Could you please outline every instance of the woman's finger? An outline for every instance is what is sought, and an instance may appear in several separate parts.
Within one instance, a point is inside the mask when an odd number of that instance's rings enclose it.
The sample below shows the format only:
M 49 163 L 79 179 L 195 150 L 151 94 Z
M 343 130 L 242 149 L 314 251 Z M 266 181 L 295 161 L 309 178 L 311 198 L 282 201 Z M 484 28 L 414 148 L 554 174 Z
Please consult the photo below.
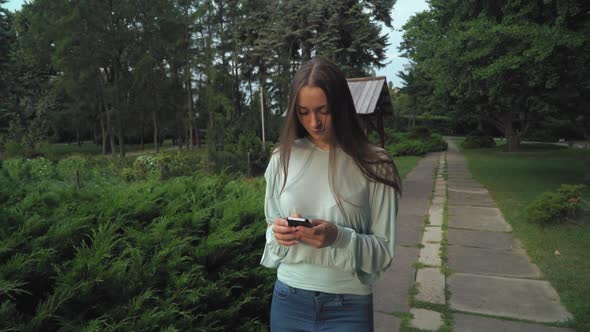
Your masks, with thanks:
M 291 227 L 287 226 L 281 226 L 273 225 L 273 229 L 272 227 L 274 233 L 279 233 L 283 234 L 296 232 L 295 231 L 295 229 Z
M 279 218 L 275 219 L 275 220 L 274 224 L 280 226 L 288 226 L 288 222 L 284 219 L 280 218 Z

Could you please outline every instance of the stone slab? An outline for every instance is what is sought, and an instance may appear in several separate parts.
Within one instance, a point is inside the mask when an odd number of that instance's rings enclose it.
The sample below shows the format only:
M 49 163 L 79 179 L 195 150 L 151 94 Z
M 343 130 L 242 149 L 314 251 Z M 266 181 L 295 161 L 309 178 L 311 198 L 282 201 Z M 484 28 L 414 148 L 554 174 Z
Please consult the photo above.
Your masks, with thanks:
M 422 216 L 426 214 L 428 209 L 429 203 L 429 194 L 423 194 L 423 197 L 417 197 L 412 200 L 410 199 L 402 199 L 399 204 L 399 209 L 400 213 L 402 212 L 407 215 L 418 215 Z
M 437 330 L 442 326 L 443 322 L 442 318 L 441 313 L 434 311 L 424 309 L 416 308 L 412 308 L 410 312 L 413 316 L 413 317 L 410 323 L 412 327 L 424 330 L 428 330 L 432 331 Z
M 496 207 L 496 205 L 489 194 L 490 193 L 480 193 L 462 192 L 450 190 L 448 192 L 448 206 L 469 206 L 492 207 Z
M 418 294 L 416 294 L 415 299 L 420 301 L 438 304 L 445 304 L 445 298 L 444 292 L 445 288 L 445 278 L 439 268 L 422 268 L 417 270 L 416 281 L 418 284 Z
M 442 227 L 432 226 L 430 227 L 425 227 L 424 236 L 423 234 L 422 244 L 425 244 L 429 242 L 441 242 L 442 240 Z
M 449 228 L 447 232 L 447 237 L 449 245 L 457 245 L 469 247 L 474 247 L 503 250 L 512 250 L 521 248 L 520 246 L 511 233 L 504 233 L 485 231 L 479 231 L 459 229 Z
M 434 266 L 441 266 L 442 262 L 439 254 L 440 250 L 440 243 L 426 243 L 423 248 L 420 249 L 419 262 L 423 264 Z
M 523 249 L 509 250 L 502 250 L 455 246 L 448 246 L 448 265 L 453 271 L 467 273 L 473 273 L 500 276 L 527 278 L 541 278 L 541 273 L 537 266 L 531 263 Z
M 449 188 L 448 190 L 449 192 L 467 194 L 489 194 L 488 190 L 484 188 L 479 189 L 473 188 Z
M 543 325 L 505 320 L 493 318 L 456 313 L 453 314 L 454 322 L 454 332 L 497 332 L 499 331 L 504 332 L 575 332 L 572 329 L 552 327 Z
M 472 177 L 471 173 L 467 170 L 448 170 L 448 178 L 451 179 L 472 179 Z
M 432 204 L 435 205 L 443 205 L 446 197 L 442 196 L 435 196 L 432 201 Z
M 452 295 L 449 302 L 452 309 L 468 312 L 472 312 L 490 315 L 509 317 L 540 322 L 553 322 L 566 320 L 572 317 L 561 304 L 558 294 L 547 281 L 522 279 L 459 273 L 454 273 L 448 278 L 447 285 Z
M 505 232 L 513 231 L 511 227 L 504 219 L 499 209 L 498 208 L 484 207 L 454 206 L 448 206 L 448 217 L 449 227 L 488 231 Z
M 443 207 L 439 205 L 431 205 L 431 206 L 429 210 L 429 224 L 432 226 L 442 226 L 443 218 Z
M 414 246 L 420 244 L 421 242 L 423 231 L 421 228 L 410 226 L 412 225 L 401 225 L 397 224 L 395 231 L 395 244 L 403 246 Z
M 419 249 L 415 248 L 396 246 L 395 249 L 394 259 L 391 267 L 381 274 L 381 278 L 373 285 L 373 302 L 374 310 L 386 313 L 390 313 L 396 311 L 407 312 L 409 308 L 408 300 L 409 296 L 409 291 L 414 281 L 415 273 L 414 263 L 418 260 Z
M 417 215 L 412 214 L 408 214 L 405 212 L 400 211 L 400 214 L 397 216 L 396 221 L 396 226 L 406 226 L 416 228 L 422 230 L 424 227 L 425 214 Z
M 472 181 L 458 181 L 451 179 L 448 182 L 448 188 L 449 190 L 458 189 L 468 189 L 479 190 L 484 189 L 486 188 L 482 185 L 476 182 Z
M 373 331 L 378 332 L 397 332 L 400 330 L 401 320 L 394 316 L 377 312 L 374 312 L 374 327 Z
M 471 177 L 469 178 L 460 178 L 452 175 L 452 174 L 448 176 L 448 178 L 447 182 L 450 186 L 450 184 L 457 185 L 466 185 L 481 186 L 483 185 Z

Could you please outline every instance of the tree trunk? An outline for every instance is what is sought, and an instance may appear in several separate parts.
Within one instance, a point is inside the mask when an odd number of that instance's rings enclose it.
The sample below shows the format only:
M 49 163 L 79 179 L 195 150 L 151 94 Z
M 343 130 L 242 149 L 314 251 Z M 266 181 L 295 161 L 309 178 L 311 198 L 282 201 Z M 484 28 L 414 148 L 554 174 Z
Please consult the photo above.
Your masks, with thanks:
M 154 111 L 152 113 L 152 118 L 154 129 L 153 136 L 156 153 L 159 153 L 159 142 L 158 135 L 159 137 L 158 128 L 158 123 L 157 118 L 156 111 L 154 108 Z
M 116 150 L 115 139 L 112 126 L 111 109 L 110 105 L 106 111 L 107 117 L 107 130 L 110 142 L 110 151 L 113 156 L 116 154 Z
M 78 147 L 80 148 L 82 144 L 81 145 L 80 135 L 80 131 L 79 126 L 76 126 L 76 139 Z
M 104 121 L 104 117 L 105 116 L 101 115 L 100 118 L 101 135 L 102 147 L 102 154 L 105 155 L 106 155 L 107 151 L 106 152 L 107 142 L 107 135 L 108 135 L 106 130 Z
M 186 27 L 186 32 L 185 36 L 187 45 L 186 48 L 186 77 L 187 99 L 187 109 L 189 117 L 189 131 L 188 148 L 192 150 L 193 148 L 193 107 L 192 84 L 190 54 L 190 43 L 192 36 L 189 27 L 189 6 L 187 5 L 185 9 L 185 17 L 187 18 Z M 179 140 L 181 135 L 178 135 Z M 182 143 L 179 147 L 182 148 Z
M 143 120 L 143 111 L 140 116 L 140 120 L 141 124 L 140 123 L 141 129 L 140 146 L 140 151 L 144 151 L 144 130 L 145 128 Z
M 590 184 L 590 156 L 587 160 L 586 165 L 586 172 L 584 176 L 584 182 L 588 184 Z M 584 127 L 583 130 L 584 137 L 589 143 L 590 141 L 590 130 L 587 129 L 589 128 Z
M 519 150 L 520 140 L 520 136 L 516 132 L 514 127 L 513 118 L 513 113 L 509 112 L 503 117 L 504 127 L 504 132 L 506 140 L 506 152 L 515 152 Z
M 187 107 L 189 118 L 189 135 L 187 144 L 188 148 L 192 150 L 193 148 L 193 143 L 194 139 L 193 134 L 193 112 L 192 89 L 192 81 L 190 75 L 190 66 L 188 66 L 187 71 L 187 80 L 186 85 L 187 83 Z

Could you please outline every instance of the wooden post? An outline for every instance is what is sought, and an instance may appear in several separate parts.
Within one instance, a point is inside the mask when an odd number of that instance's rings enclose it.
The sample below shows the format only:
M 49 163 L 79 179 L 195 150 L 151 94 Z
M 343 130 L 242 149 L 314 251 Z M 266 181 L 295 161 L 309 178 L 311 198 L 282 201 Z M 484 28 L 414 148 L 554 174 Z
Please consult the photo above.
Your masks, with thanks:
M 377 128 L 379 133 L 380 139 L 380 143 L 382 148 L 384 148 L 384 144 L 385 138 L 383 120 L 383 112 L 381 107 L 377 107 L 376 111 L 377 117 Z
M 261 113 L 262 133 L 262 138 L 263 152 L 265 149 L 265 128 L 264 113 L 264 109 L 263 90 L 262 85 L 261 83 L 260 90 L 260 97 Z

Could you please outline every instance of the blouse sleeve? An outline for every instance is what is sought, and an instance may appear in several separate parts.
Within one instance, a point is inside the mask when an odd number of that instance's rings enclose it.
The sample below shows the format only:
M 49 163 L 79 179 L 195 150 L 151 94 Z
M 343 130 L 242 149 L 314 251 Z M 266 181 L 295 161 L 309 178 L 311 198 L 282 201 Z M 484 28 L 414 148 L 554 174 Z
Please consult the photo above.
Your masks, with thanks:
M 277 163 L 278 154 L 274 153 L 265 172 L 266 186 L 264 207 L 267 226 L 266 233 L 266 243 L 260 264 L 269 268 L 277 268 L 282 260 L 287 254 L 289 250 L 289 247 L 280 245 L 276 240 L 272 231 L 272 225 L 275 219 L 282 217 L 279 206 L 278 197 L 281 185 L 280 177 L 276 177 L 276 184 L 275 181 L 275 175 L 278 171 L 278 161 Z
M 354 271 L 362 275 L 363 273 L 377 275 L 389 267 L 393 259 L 395 242 L 394 238 L 395 222 L 398 205 L 398 195 L 393 187 L 377 182 L 369 182 L 370 222 L 369 231 L 365 234 L 357 233 L 354 229 L 338 225 L 338 237 L 332 245 L 334 250 L 333 255 L 335 265 L 347 271 Z

